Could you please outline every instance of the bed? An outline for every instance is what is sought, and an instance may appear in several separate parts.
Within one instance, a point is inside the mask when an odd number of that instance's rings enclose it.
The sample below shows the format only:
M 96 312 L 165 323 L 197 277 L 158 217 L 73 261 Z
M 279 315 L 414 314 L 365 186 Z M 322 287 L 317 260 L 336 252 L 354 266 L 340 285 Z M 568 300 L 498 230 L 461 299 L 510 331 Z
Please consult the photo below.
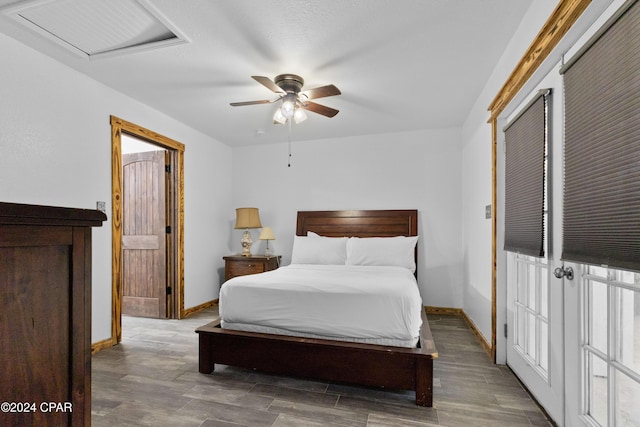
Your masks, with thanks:
M 252 325 L 235 324 L 233 314 L 248 310 L 250 306 L 224 307 L 226 322 L 219 318 L 197 329 L 199 337 L 199 372 L 209 374 L 214 371 L 215 363 L 258 370 L 263 372 L 392 389 L 415 390 L 415 403 L 421 406 L 432 406 L 433 392 L 433 359 L 438 356 L 421 301 L 417 301 L 420 307 L 409 323 L 410 336 L 401 338 L 400 342 L 382 343 L 356 340 L 327 335 L 327 331 L 311 331 L 316 333 L 288 333 L 277 325 L 268 325 L 263 329 L 254 330 Z M 417 236 L 417 210 L 370 210 L 366 211 L 298 211 L 296 236 L 307 236 L 314 233 L 326 237 L 370 237 Z M 380 315 L 367 318 L 361 328 L 374 330 L 385 329 L 386 323 L 392 323 L 393 315 L 387 320 L 384 316 L 387 311 L 378 300 L 370 300 L 376 309 L 369 311 Z M 276 278 L 281 277 L 276 270 L 251 277 L 244 292 L 254 292 L 266 283 L 271 274 Z M 332 331 L 339 316 L 334 313 L 324 319 Z M 335 267 L 330 267 L 330 274 L 339 275 L 347 274 Z M 297 265 L 279 268 L 284 275 L 286 268 L 295 269 Z M 357 275 L 359 266 L 347 269 Z M 409 293 L 403 301 L 416 300 Z M 417 245 L 412 257 L 417 260 Z M 344 293 L 340 299 L 347 301 Z M 251 289 L 252 284 L 259 287 Z

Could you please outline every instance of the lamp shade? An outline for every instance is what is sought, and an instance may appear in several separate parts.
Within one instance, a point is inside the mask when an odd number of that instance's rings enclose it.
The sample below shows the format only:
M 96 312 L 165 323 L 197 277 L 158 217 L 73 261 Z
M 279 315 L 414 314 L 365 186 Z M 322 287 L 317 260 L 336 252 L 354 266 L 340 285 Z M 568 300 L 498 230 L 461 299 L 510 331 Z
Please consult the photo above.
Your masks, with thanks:
M 236 208 L 236 223 L 234 228 L 238 229 L 261 228 L 262 226 L 260 221 L 258 208 L 248 207 L 243 208 Z
M 287 119 L 282 113 L 280 108 L 278 108 L 275 112 L 273 118 L 274 124 L 285 124 L 287 120 Z
M 264 227 L 261 232 L 259 238 L 259 240 L 275 240 L 275 236 L 273 231 L 271 227 Z
M 296 124 L 300 123 L 306 120 L 307 118 L 307 116 L 303 109 L 299 108 L 296 108 L 294 114 L 294 120 Z

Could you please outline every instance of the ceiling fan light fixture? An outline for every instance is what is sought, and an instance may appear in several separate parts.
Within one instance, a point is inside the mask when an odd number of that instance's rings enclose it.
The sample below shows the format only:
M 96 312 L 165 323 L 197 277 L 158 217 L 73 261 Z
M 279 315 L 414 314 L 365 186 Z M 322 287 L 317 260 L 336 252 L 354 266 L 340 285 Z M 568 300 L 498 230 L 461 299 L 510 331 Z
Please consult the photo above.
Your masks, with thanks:
M 287 119 L 283 114 L 280 107 L 275 112 L 273 118 L 274 124 L 285 124 L 287 120 Z
M 288 119 L 292 118 L 294 114 L 295 108 L 295 103 L 290 100 L 285 100 L 282 105 L 281 108 L 282 115 L 283 115 Z
M 307 116 L 303 109 L 299 108 L 296 108 L 294 114 L 294 120 L 296 124 L 300 123 L 306 120 L 307 118 Z

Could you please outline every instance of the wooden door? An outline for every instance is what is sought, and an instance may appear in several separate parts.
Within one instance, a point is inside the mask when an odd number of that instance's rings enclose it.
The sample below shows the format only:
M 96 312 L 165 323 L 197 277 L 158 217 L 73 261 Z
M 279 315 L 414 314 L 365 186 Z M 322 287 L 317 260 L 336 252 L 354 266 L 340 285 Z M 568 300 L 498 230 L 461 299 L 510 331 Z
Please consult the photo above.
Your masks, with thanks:
M 159 318 L 167 318 L 166 234 L 167 230 L 166 207 L 165 150 L 123 155 L 123 237 L 122 241 L 123 255 L 123 277 L 122 314 Z

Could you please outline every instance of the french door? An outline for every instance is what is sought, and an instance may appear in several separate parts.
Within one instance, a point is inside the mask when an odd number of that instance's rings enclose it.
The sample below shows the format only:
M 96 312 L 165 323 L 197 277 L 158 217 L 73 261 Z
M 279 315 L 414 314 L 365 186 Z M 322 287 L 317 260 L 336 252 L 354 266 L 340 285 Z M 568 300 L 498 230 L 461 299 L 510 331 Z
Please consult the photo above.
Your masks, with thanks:
M 567 425 L 576 426 L 639 427 L 640 423 L 640 339 L 640 273 L 613 269 L 601 266 L 581 266 L 581 277 L 576 290 L 580 313 L 565 327 L 576 327 L 578 332 L 568 336 L 567 347 L 569 351 L 567 361 L 567 382 L 578 384 L 578 392 L 567 396 Z
M 640 273 L 613 269 L 602 266 L 583 265 L 561 261 L 562 243 L 563 151 L 561 126 L 552 126 L 549 132 L 546 162 L 545 239 L 545 258 L 538 258 L 507 252 L 507 326 L 506 331 L 507 363 L 558 426 L 575 427 L 640 427 Z M 553 98 L 551 123 L 562 123 L 562 97 Z M 557 93 L 561 93 L 561 81 L 548 78 L 545 82 Z
M 584 388 L 585 384 L 583 371 L 581 346 L 584 341 L 581 334 L 583 318 L 582 303 L 584 266 L 562 261 L 563 193 L 563 130 L 561 125 L 563 117 L 562 81 L 559 75 L 551 73 L 541 84 L 551 88 L 555 94 L 548 105 L 545 154 L 544 245 L 545 257 L 538 258 L 507 252 L 507 322 L 506 355 L 507 363 L 557 425 L 571 427 L 597 424 L 585 424 Z
M 558 426 L 621 427 L 640 427 L 640 273 L 595 266 L 563 262 L 558 258 L 561 251 L 561 185 L 553 177 L 562 177 L 562 163 L 549 162 L 548 185 L 551 195 L 549 207 L 546 211 L 547 249 L 545 258 L 535 258 L 507 252 L 507 363 Z
M 509 286 L 508 297 L 510 304 L 507 328 L 507 363 L 554 420 L 561 426 L 559 420 L 563 419 L 564 395 L 563 350 L 563 330 L 562 285 L 555 282 L 559 280 L 551 277 L 550 260 L 508 253 L 508 281 L 516 286 Z
M 540 258 L 506 252 L 507 305 L 506 352 L 507 363 L 558 426 L 564 426 L 566 385 L 565 378 L 565 321 L 567 316 L 578 317 L 577 305 L 568 299 L 577 297 L 564 290 L 575 286 L 577 275 L 566 274 L 571 266 L 564 265 L 560 259 L 561 252 L 562 208 L 562 155 L 562 128 L 555 124 L 562 123 L 562 103 L 561 78 L 551 75 L 542 84 L 551 89 L 553 94 L 547 102 L 545 126 L 544 200 L 543 211 L 544 230 L 543 243 L 545 257 Z

